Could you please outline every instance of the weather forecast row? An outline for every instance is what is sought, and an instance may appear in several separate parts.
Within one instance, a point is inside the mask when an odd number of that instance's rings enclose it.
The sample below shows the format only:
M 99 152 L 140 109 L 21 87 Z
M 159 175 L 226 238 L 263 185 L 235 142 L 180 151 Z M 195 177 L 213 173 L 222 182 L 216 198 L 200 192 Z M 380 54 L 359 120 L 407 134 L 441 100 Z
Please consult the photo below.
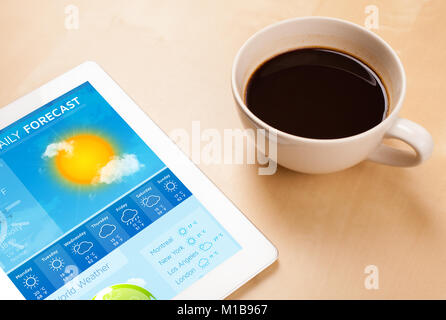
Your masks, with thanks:
M 169 169 L 165 168 L 159 173 L 105 209 L 77 227 L 73 230 L 13 270 L 8 275 L 27 299 L 43 299 L 72 280 L 78 275 L 147 227 L 179 204 L 191 196 L 190 192 Z

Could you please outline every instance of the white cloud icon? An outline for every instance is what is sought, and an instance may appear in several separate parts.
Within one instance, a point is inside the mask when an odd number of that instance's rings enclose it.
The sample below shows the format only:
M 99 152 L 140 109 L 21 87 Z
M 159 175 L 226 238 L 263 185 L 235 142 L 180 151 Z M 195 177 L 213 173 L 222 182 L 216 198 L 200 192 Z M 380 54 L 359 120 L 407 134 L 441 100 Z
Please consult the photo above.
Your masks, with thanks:
M 111 159 L 105 166 L 100 169 L 97 176 L 93 179 L 93 183 L 98 184 L 98 183 L 111 184 L 115 182 L 120 182 L 123 177 L 129 176 L 135 173 L 140 170 L 144 166 L 138 160 L 136 155 L 132 154 L 124 154 L 122 157 L 116 156 Z
M 43 155 L 42 154 L 42 158 L 52 158 L 58 155 L 60 151 L 64 151 L 68 153 L 68 154 L 72 154 L 73 150 L 73 143 L 65 142 L 67 141 L 61 141 L 63 142 L 59 142 L 53 143 L 48 145 Z
M 141 204 L 146 207 L 148 207 L 150 208 L 156 205 L 160 201 L 160 197 L 155 195 L 151 195 L 147 197 L 145 197 L 141 200 Z
M 112 234 L 116 230 L 116 226 L 111 224 L 105 224 L 100 228 L 99 237 L 104 238 L 106 238 Z
M 73 249 L 75 253 L 80 254 L 78 255 L 83 255 L 89 251 L 93 247 L 93 243 L 88 241 L 82 241 L 81 243 L 74 245 Z

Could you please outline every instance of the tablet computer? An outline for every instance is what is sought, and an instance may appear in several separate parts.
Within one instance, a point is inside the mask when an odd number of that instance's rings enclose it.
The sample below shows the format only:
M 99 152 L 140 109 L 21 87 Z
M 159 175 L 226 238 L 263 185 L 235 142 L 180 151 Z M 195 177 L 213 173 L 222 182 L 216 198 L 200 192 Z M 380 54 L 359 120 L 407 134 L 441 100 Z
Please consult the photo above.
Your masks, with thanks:
M 0 110 L 0 267 L 0 297 L 5 299 L 61 300 L 76 299 L 222 299 L 277 259 L 277 250 L 177 147 L 96 63 L 87 62 Z

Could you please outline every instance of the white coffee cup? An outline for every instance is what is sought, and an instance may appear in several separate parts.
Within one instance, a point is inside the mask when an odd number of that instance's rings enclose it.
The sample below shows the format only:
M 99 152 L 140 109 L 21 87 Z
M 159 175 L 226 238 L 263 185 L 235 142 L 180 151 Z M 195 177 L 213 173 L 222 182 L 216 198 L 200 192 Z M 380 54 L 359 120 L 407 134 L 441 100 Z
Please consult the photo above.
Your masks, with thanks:
M 393 166 L 416 166 L 430 157 L 433 149 L 433 141 L 429 132 L 419 125 L 398 116 L 404 100 L 406 88 L 406 76 L 401 62 L 394 50 L 383 40 L 375 34 L 362 27 L 346 21 L 325 17 L 306 17 L 287 20 L 269 26 L 259 31 L 246 41 L 237 54 L 233 65 L 232 76 L 232 90 L 241 119 L 245 127 L 255 129 L 264 129 L 271 134 L 277 145 L 277 163 L 292 170 L 307 173 L 327 173 L 342 170 L 353 166 L 366 159 Z M 389 113 L 386 119 L 368 131 L 349 137 L 337 139 L 311 139 L 288 134 L 270 126 L 251 112 L 244 102 L 246 85 L 250 77 L 257 67 L 273 56 L 291 50 L 305 47 L 322 47 L 336 49 L 349 53 L 367 63 L 379 74 L 385 85 L 389 96 Z M 397 149 L 383 144 L 383 138 L 393 138 L 401 140 L 408 144 L 415 152 Z

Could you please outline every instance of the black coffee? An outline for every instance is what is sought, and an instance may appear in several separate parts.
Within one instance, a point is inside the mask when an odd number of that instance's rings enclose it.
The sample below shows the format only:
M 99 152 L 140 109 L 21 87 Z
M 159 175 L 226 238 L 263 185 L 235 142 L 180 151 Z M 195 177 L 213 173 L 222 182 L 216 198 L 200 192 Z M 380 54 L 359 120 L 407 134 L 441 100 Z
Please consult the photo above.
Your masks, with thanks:
M 303 137 L 319 139 L 332 139 L 352 136 L 368 130 L 380 123 L 386 117 L 388 100 L 384 86 L 379 77 L 373 70 L 360 60 L 344 53 L 324 48 L 305 48 L 284 53 L 272 58 L 259 67 L 250 78 L 246 90 L 246 103 L 249 109 L 258 117 L 271 126 L 284 132 Z

